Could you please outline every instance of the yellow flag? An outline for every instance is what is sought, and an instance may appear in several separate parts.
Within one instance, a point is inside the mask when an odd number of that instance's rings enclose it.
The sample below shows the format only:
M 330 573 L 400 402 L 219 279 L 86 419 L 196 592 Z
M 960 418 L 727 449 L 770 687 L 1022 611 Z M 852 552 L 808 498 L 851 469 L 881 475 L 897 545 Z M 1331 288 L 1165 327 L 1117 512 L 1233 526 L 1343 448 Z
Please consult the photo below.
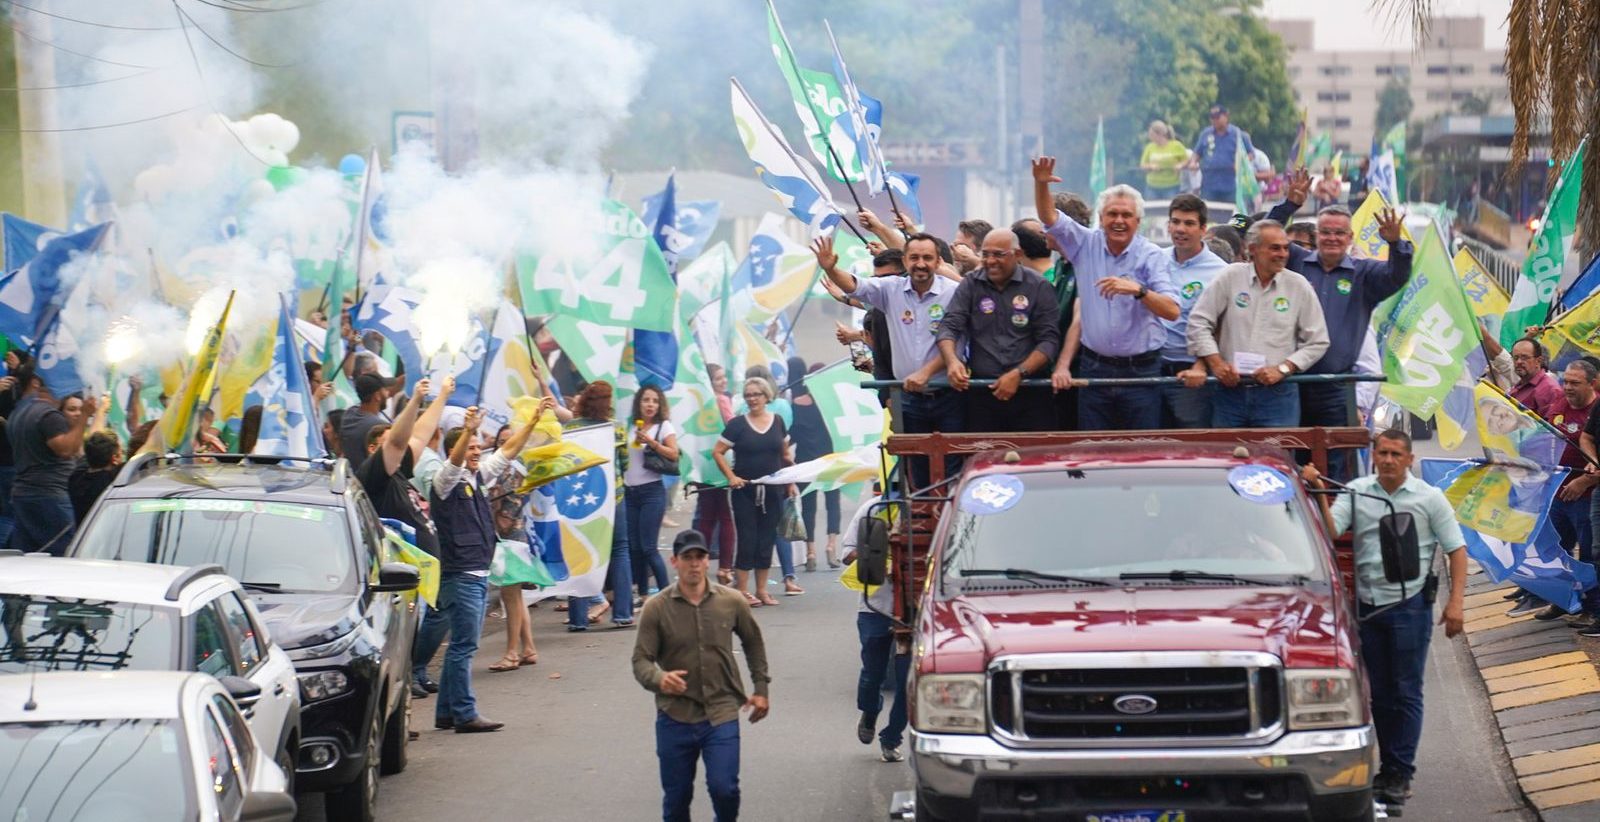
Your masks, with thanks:
M 197 413 L 200 407 L 209 396 L 214 379 L 227 319 L 234 299 L 234 293 L 230 292 L 228 299 L 216 324 L 208 330 L 201 347 L 195 358 L 195 364 L 186 376 L 180 390 L 171 397 L 158 423 L 139 453 L 192 453 Z
M 1463 246 L 1456 254 L 1453 260 L 1454 269 L 1476 317 L 1483 321 L 1492 337 L 1499 339 L 1501 321 L 1510 301 L 1509 296 L 1469 249 Z
M 235 340 L 244 344 L 220 370 L 217 378 L 219 401 L 216 410 L 216 420 L 225 421 L 241 417 L 244 409 L 244 400 L 250 388 L 272 366 L 277 333 L 276 321 L 243 337 L 235 336 Z
M 1380 192 L 1373 188 L 1352 217 L 1351 225 L 1355 240 L 1350 253 L 1356 257 L 1386 260 L 1388 255 L 1388 245 L 1379 234 L 1378 213 L 1389 205 Z M 1402 238 L 1408 241 L 1414 241 L 1407 229 L 1402 225 Z

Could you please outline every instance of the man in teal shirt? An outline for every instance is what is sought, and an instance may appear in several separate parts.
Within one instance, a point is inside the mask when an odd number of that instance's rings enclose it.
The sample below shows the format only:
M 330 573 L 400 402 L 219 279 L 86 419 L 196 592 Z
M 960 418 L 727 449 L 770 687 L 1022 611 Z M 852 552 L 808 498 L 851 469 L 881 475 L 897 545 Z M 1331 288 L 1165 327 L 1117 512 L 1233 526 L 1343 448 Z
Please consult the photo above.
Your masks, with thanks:
M 1423 593 L 1424 575 L 1404 583 L 1404 599 L 1401 584 L 1385 580 L 1378 531 L 1378 520 L 1391 510 L 1412 514 L 1424 572 L 1432 567 L 1436 551 L 1443 550 L 1449 558 L 1450 592 L 1439 622 L 1445 625 L 1447 638 L 1462 633 L 1466 568 L 1465 541 L 1452 509 L 1443 492 L 1409 473 L 1414 458 L 1410 436 L 1403 431 L 1393 429 L 1377 434 L 1372 451 L 1376 475 L 1358 478 L 1347 486 L 1353 493 L 1340 494 L 1330 509 L 1325 495 L 1319 495 L 1328 523 L 1329 535 L 1336 538 L 1353 527 L 1362 656 L 1369 678 L 1372 715 L 1379 741 L 1381 767 L 1373 789 L 1386 804 L 1403 804 L 1410 795 L 1417 747 L 1423 727 L 1423 682 L 1432 624 L 1431 604 Z M 1310 486 L 1323 486 L 1316 467 L 1307 465 L 1302 474 Z

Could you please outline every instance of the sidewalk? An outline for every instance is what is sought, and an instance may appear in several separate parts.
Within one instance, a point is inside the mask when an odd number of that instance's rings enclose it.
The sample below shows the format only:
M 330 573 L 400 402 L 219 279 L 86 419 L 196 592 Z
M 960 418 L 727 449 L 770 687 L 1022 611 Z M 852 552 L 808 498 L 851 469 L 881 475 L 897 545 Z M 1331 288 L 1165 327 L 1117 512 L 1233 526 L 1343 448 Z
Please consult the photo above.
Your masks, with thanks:
M 1600 643 L 1579 638 L 1563 618 L 1543 623 L 1528 616 L 1513 618 L 1504 615 L 1513 605 L 1502 597 L 1514 587 L 1508 584 L 1496 585 L 1481 574 L 1469 578 L 1465 601 L 1468 644 L 1490 694 L 1491 705 L 1521 790 L 1545 822 L 1592 822 L 1600 817 L 1600 672 L 1590 651 L 1600 651 Z

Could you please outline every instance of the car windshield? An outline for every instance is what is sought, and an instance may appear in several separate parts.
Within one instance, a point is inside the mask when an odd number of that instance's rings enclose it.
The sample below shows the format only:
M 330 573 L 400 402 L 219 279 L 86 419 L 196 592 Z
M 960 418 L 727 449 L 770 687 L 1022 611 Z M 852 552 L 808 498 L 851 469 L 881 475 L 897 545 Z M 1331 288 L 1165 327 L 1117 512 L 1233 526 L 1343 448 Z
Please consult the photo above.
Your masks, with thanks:
M 58 597 L 0 594 L 0 618 L 5 629 L 0 651 L 0 674 L 65 670 L 172 670 L 178 667 L 179 621 L 174 609 L 148 605 Z
M 75 556 L 177 565 L 221 564 L 227 573 L 247 585 L 286 591 L 326 593 L 352 590 L 355 584 L 350 534 L 341 508 L 247 500 L 191 499 L 106 500 L 89 523 L 74 552 Z
M 1226 468 L 1114 468 L 989 474 L 967 482 L 958 498 L 956 515 L 945 552 L 945 575 L 975 581 L 1001 575 L 978 573 L 1008 569 L 1116 581 L 1124 574 L 1169 574 L 1174 571 L 1281 579 L 1298 576 L 1321 578 L 1315 542 L 1299 502 L 1287 492 L 1288 502 L 1257 502 L 1235 491 Z
M 51 820 L 130 819 L 194 819 L 197 813 L 177 720 L 145 719 L 121 719 L 62 722 L 0 724 L 0 762 L 7 763 L 8 776 L 0 785 L 0 803 L 8 819 Z

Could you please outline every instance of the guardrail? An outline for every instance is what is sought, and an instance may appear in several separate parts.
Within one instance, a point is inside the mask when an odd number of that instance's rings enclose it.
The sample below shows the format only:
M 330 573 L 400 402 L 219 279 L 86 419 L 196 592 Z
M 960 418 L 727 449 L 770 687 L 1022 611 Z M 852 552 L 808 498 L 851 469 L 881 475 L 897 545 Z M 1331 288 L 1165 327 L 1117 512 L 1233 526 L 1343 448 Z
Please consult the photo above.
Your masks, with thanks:
M 1182 378 L 1172 377 L 1094 378 L 1072 378 L 1072 388 L 1158 386 L 1183 384 Z M 1296 374 L 1284 378 L 1279 382 L 1320 384 L 1366 382 L 1385 382 L 1386 376 L 1379 374 Z M 861 387 L 869 389 L 902 388 L 903 382 L 898 380 L 865 380 L 860 383 Z M 1050 379 L 1034 378 L 1022 380 L 1019 387 L 1046 388 L 1054 387 Z M 985 378 L 971 378 L 968 385 L 974 387 L 988 387 L 994 385 L 998 380 Z M 929 382 L 928 389 L 941 389 L 951 387 L 945 379 Z M 1241 376 L 1240 385 L 1256 385 L 1252 377 Z M 1207 384 L 1220 384 L 1220 380 L 1213 375 L 1206 379 Z

